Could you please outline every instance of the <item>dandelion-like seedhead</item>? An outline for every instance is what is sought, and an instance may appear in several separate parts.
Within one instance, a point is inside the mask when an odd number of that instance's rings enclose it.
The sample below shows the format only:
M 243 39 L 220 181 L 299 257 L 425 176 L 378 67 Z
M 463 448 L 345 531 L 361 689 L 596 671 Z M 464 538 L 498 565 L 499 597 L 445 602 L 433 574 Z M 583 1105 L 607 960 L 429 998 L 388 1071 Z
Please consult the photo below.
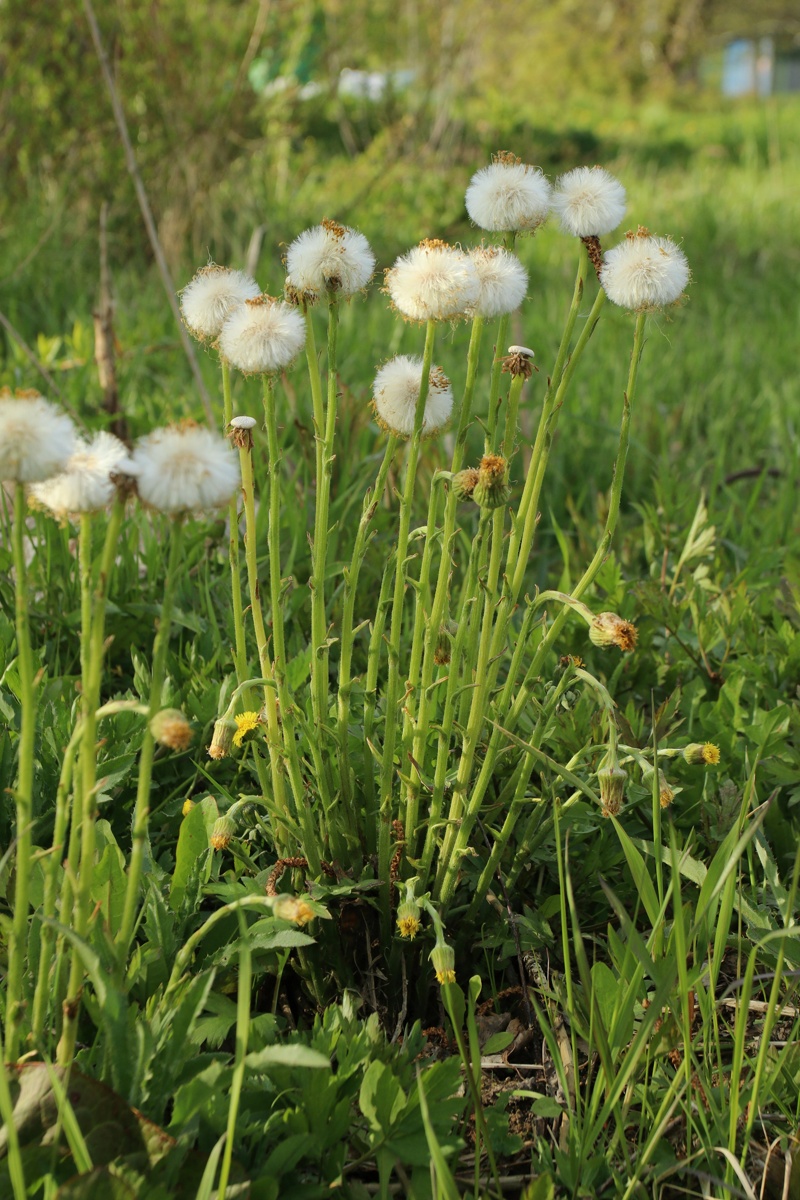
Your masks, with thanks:
M 209 430 L 192 423 L 154 430 L 137 443 L 132 457 L 131 472 L 136 478 L 139 497 L 148 506 L 171 515 L 218 508 L 227 503 L 240 485 L 238 459 L 226 441 Z
M 606 253 L 600 276 L 600 282 L 610 300 L 619 306 L 636 311 L 651 311 L 673 303 L 679 299 L 690 279 L 690 272 L 686 256 L 670 238 L 651 236 L 641 227 L 637 233 L 629 233 L 624 241 Z
M 89 442 L 79 438 L 63 472 L 41 483 L 34 484 L 31 489 L 33 497 L 58 517 L 101 510 L 111 502 L 117 490 L 116 477 L 132 474 L 133 464 L 126 447 L 117 437 L 102 431 Z
M 416 357 L 401 355 L 392 359 L 379 370 L 373 383 L 373 408 L 380 427 L 395 436 L 406 438 L 411 436 L 414 429 L 416 408 L 419 400 L 423 366 L 423 359 Z M 452 412 L 453 396 L 449 380 L 439 367 L 433 367 L 430 372 L 422 429 L 423 436 L 432 436 L 446 425 Z
M 598 166 L 577 168 L 563 175 L 557 179 L 552 199 L 552 209 L 559 217 L 562 231 L 581 238 L 603 235 L 616 229 L 623 219 L 626 209 L 626 192 L 622 184 L 606 170 Z
M 495 156 L 491 165 L 481 169 L 473 176 L 467 189 L 465 198 L 468 214 L 474 223 L 485 230 L 495 232 L 530 232 L 539 227 L 547 218 L 551 201 L 551 185 L 540 168 L 525 164 L 513 154 L 503 152 Z
M 313 303 L 323 292 L 336 292 L 344 296 L 350 296 L 367 285 L 374 271 L 375 257 L 366 238 L 359 232 L 330 220 L 324 220 L 321 224 L 304 231 L 289 246 L 286 259 L 287 275 L 285 286 L 286 299 L 293 303 Z
M 221 355 L 230 364 L 245 374 L 273 374 L 289 366 L 304 348 L 306 336 L 305 319 L 294 307 L 266 295 L 262 295 L 246 302 L 228 317 L 219 336 L 218 344 Z
M 198 340 L 206 342 L 215 340 L 219 336 L 226 319 L 247 300 L 259 297 L 260 289 L 255 280 L 243 271 L 211 264 L 199 270 L 180 293 L 180 303 L 182 315 L 187 328 Z
M 460 250 L 440 240 L 429 238 L 399 258 L 385 274 L 386 289 L 396 310 L 409 321 L 453 320 L 465 317 L 474 310 L 480 291 L 480 282 L 472 258 Z
M 513 312 L 520 306 L 525 297 L 528 283 L 527 271 L 517 256 L 502 248 L 481 246 L 472 250 L 470 256 L 479 278 L 479 292 L 473 311 L 481 317 L 490 318 Z
M 4 387 L 0 392 L 0 480 L 21 483 L 41 482 L 63 471 L 74 449 L 76 435 L 71 419 L 60 409 L 46 400 L 36 390 L 21 390 L 12 395 L 10 389 Z

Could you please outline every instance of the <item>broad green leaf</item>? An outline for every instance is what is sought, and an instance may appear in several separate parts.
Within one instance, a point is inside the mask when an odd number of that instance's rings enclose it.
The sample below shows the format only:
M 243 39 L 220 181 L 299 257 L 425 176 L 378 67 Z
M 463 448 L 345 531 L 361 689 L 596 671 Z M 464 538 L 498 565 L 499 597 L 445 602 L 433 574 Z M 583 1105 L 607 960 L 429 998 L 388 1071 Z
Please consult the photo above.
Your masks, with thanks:
M 266 1071 L 270 1066 L 297 1067 L 316 1069 L 330 1069 L 331 1065 L 330 1060 L 323 1054 L 307 1046 L 299 1044 L 280 1044 L 266 1047 L 247 1055 L 245 1061 L 246 1066 L 253 1071 Z
M 613 817 L 611 819 L 618 836 L 630 870 L 633 877 L 634 884 L 652 924 L 657 924 L 659 917 L 659 906 L 656 892 L 649 875 L 645 861 L 617 818 Z
M 218 814 L 216 800 L 210 796 L 206 796 L 194 806 L 181 823 L 176 852 L 176 862 L 170 889 L 170 907 L 176 912 L 180 907 L 190 875 L 197 859 L 209 847 L 211 833 Z M 204 873 L 204 882 L 210 878 L 212 864 L 209 858 L 207 869 Z
M 515 1035 L 507 1031 L 502 1031 L 492 1035 L 482 1047 L 482 1055 L 487 1056 L 500 1053 L 513 1043 Z

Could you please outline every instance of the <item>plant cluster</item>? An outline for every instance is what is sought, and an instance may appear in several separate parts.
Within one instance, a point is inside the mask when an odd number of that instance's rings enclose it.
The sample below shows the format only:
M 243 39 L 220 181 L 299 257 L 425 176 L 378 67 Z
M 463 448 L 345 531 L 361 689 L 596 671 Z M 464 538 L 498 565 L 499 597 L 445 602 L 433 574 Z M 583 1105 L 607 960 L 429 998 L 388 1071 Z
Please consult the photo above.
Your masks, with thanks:
M 495 1191 L 500 1189 L 494 1139 L 481 1099 L 478 979 L 462 993 L 467 947 L 477 942 L 519 962 L 539 992 L 538 1023 L 559 1080 L 564 1119 L 557 1153 L 538 1142 L 539 1159 L 566 1180 L 574 1160 L 604 1186 L 603 1154 L 620 1153 L 629 1171 L 623 1194 L 636 1192 L 676 1104 L 687 1101 L 686 1155 L 724 1129 L 729 1160 L 752 1138 L 755 1107 L 743 1101 L 744 1035 L 737 1031 L 732 1068 L 725 1058 L 715 1008 L 736 900 L 736 866 L 759 834 L 760 819 L 748 822 L 756 769 L 709 867 L 661 830 L 686 774 L 721 762 L 718 745 L 677 735 L 676 699 L 654 713 L 650 730 L 613 695 L 640 635 L 629 617 L 597 601 L 597 589 L 627 605 L 612 556 L 647 320 L 681 301 L 690 270 L 679 246 L 640 227 L 606 251 L 601 242 L 625 217 L 625 189 L 601 167 L 571 170 L 552 186 L 541 171 L 504 152 L 472 178 L 465 200 L 472 222 L 493 238 L 469 249 L 428 238 L 398 258 L 383 280 L 393 311 L 420 331 L 420 354 L 392 356 L 375 370 L 370 410 L 385 439 L 355 517 L 336 505 L 335 484 L 349 451 L 342 424 L 338 328 L 343 303 L 362 304 L 376 261 L 363 235 L 328 218 L 288 246 L 283 297 L 267 296 L 247 274 L 212 264 L 199 271 L 180 296 L 186 327 L 220 357 L 221 432 L 186 423 L 155 429 L 129 447 L 104 432 L 84 438 L 65 412 L 33 393 L 0 394 L 0 476 L 8 487 L 17 659 L 6 667 L 19 714 L 3 1053 L 16 1067 L 17 1106 L 38 1092 L 51 1096 L 78 1171 L 107 1170 L 135 1189 L 172 1186 L 192 1135 L 215 1138 L 196 1193 L 224 1195 L 242 1169 L 271 1197 L 302 1159 L 309 1197 L 374 1161 L 383 1196 L 398 1162 L 409 1170 L 409 1194 L 426 1195 L 432 1161 L 439 1195 L 459 1194 L 447 1163 L 455 1115 L 475 1142 L 475 1195 L 480 1195 L 482 1151 Z M 604 526 L 575 579 L 541 591 L 529 584 L 553 438 L 607 300 L 632 315 L 632 344 Z M 31 630 L 30 542 L 38 556 L 63 539 L 73 551 L 81 626 L 75 651 L 78 691 L 53 780 L 35 773 L 44 683 Z M 531 346 L 508 343 L 529 279 L 514 250 L 552 214 L 579 244 L 577 275 L 553 366 L 541 375 Z M 613 933 L 610 964 L 590 963 L 570 872 L 565 827 L 581 836 L 610 827 L 646 914 L 647 934 L 610 893 L 625 938 Z M 176 598 L 202 578 L 208 514 L 223 510 L 227 583 L 219 609 L 213 710 L 202 710 L 171 675 L 170 642 L 174 626 L 193 627 Z M 177 1136 L 122 1162 L 88 1148 L 63 1086 L 76 1062 Z M 133 650 L 135 694 L 120 694 L 108 672 L 107 626 L 125 571 L 163 568 L 151 659 Z M 558 903 L 484 930 L 543 854 L 557 865 Z M 704 1016 L 702 1056 L 736 1084 L 733 1112 L 723 1111 L 722 1094 L 703 1092 L 708 1127 L 691 1115 L 697 1048 L 695 1004 Z M 774 1018 L 798 882 L 785 889 L 775 877 L 775 968 L 767 1027 Z M 415 1072 L 424 1041 L 412 1019 L 447 1013 L 457 1056 Z M 471 323 L 463 389 L 437 363 L 448 329 Z M 314 478 L 297 483 L 284 455 L 290 410 L 308 442 Z M 714 533 L 698 518 L 664 603 L 677 602 L 682 570 L 704 553 Z M 260 416 L 233 409 L 232 374 L 260 377 Z M 101 815 L 116 781 L 133 779 L 129 824 Z M 9 1135 L 15 1198 L 28 1168 L 44 1171 L 41 1141 L 23 1162 Z M 287 510 L 296 502 L 309 512 L 308 550 L 287 538 Z M 560 943 L 565 975 L 557 985 L 542 978 L 538 951 Z M 287 1013 L 318 1014 L 310 1035 L 283 1044 Z M 577 626 L 609 678 L 560 641 Z M 308 370 L 309 425 L 289 371 L 302 355 Z M 786 1068 L 757 1053 L 750 1095 Z M 651 1124 L 636 1163 L 626 1152 L 632 1119 Z M 359 1026 L 352 998 L 323 1010 L 351 987 L 374 1012 Z M 626 830 L 626 799 L 645 820 L 646 843 Z M 574 1082 L 581 1041 L 592 1048 L 583 1094 Z M 154 767 L 175 757 L 169 797 L 154 782 Z M 314 337 L 317 308 L 327 320 L 325 372 Z M 29 1048 L 58 1068 L 27 1073 L 21 1058 Z M 0 1108 L 10 1131 L 18 1126 L 4 1074 Z M 169 845 L 153 827 L 153 813 L 168 804 Z M 570 1015 L 569 1037 L 562 1038 L 551 1006 L 558 1000 Z M 685 877 L 700 889 L 694 910 L 680 899 Z M 749 1000 L 758 959 L 754 948 L 743 978 Z M 402 1050 L 389 1044 L 379 1025 L 406 1037 Z M 450 1104 L 463 1069 L 467 1103 Z M 536 415 L 528 446 L 519 417 Z M 216 1051 L 231 1036 L 233 1059 Z

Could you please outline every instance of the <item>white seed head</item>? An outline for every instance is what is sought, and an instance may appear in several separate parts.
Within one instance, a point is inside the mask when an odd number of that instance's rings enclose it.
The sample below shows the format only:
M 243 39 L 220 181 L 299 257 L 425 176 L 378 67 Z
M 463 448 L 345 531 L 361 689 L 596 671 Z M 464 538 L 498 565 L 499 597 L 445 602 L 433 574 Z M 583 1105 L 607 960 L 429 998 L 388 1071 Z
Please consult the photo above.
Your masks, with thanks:
M 526 293 L 529 275 L 520 260 L 513 254 L 502 248 L 481 246 L 472 250 L 470 256 L 478 275 L 480 289 L 473 311 L 481 317 L 489 318 L 513 312 L 521 305 Z
M 626 209 L 626 192 L 622 184 L 603 168 L 596 166 L 591 168 L 583 167 L 572 170 L 557 179 L 552 200 L 553 211 L 559 216 L 562 230 L 567 233 L 579 237 L 599 236 L 615 230 L 623 219 Z
M 527 347 L 519 345 L 512 345 L 508 347 L 508 355 L 520 355 L 524 357 L 531 358 L 535 358 L 535 352 L 531 349 Z
M 631 236 L 605 254 L 600 281 L 609 299 L 617 305 L 636 311 L 648 311 L 672 304 L 680 297 L 690 278 L 690 272 L 686 256 L 671 239 L 639 233 Z
M 211 264 L 201 269 L 181 291 L 181 310 L 185 324 L 192 334 L 201 341 L 212 341 L 218 337 L 226 319 L 248 299 L 253 299 L 261 293 L 256 281 L 242 271 Z
M 430 239 L 422 242 L 397 260 L 392 268 L 385 272 L 386 287 L 394 307 L 407 319 L 415 321 L 459 319 L 473 311 L 480 289 L 479 279 L 473 262 L 468 255 L 440 240 Z
M 34 484 L 31 489 L 32 496 L 59 517 L 102 510 L 110 503 L 116 493 L 116 484 L 112 476 L 127 475 L 133 473 L 133 464 L 125 445 L 112 434 L 101 432 L 89 442 L 79 438 L 63 473 L 41 483 Z
M 293 306 L 264 295 L 247 301 L 229 316 L 222 328 L 218 342 L 220 353 L 225 360 L 245 374 L 272 374 L 289 366 L 305 346 L 306 330 L 304 318 Z
M 378 372 L 373 383 L 373 406 L 378 423 L 386 431 L 396 436 L 408 438 L 413 434 L 417 404 L 419 400 L 423 366 L 423 358 L 401 355 L 390 360 Z M 422 431 L 423 435 L 432 436 L 446 425 L 452 412 L 453 396 L 449 380 L 438 366 L 430 369 L 428 392 L 425 403 Z
M 225 440 L 207 429 L 191 423 L 157 429 L 139 441 L 134 450 L 131 473 L 136 477 L 139 497 L 147 505 L 171 515 L 218 508 L 227 502 L 238 488 L 240 479 L 237 456 Z
M 330 220 L 324 220 L 321 224 L 304 231 L 289 245 L 286 261 L 287 270 L 286 293 L 288 298 L 312 301 L 324 292 L 334 291 L 344 296 L 349 296 L 365 287 L 372 275 L 375 265 L 375 257 L 366 238 L 359 232 Z
M 249 416 L 242 415 L 232 417 L 230 424 L 233 428 L 248 430 L 254 428 L 257 423 L 255 419 Z
M 499 232 L 532 231 L 544 222 L 550 209 L 551 185 L 539 168 L 523 163 L 511 154 L 504 153 L 495 157 L 491 165 L 480 170 L 472 177 L 465 196 L 468 214 L 474 223 L 485 230 Z
M 0 480 L 27 483 L 43 481 L 63 471 L 73 451 L 76 436 L 73 424 L 68 415 L 33 390 L 18 391 L 14 396 L 7 387 L 0 390 Z

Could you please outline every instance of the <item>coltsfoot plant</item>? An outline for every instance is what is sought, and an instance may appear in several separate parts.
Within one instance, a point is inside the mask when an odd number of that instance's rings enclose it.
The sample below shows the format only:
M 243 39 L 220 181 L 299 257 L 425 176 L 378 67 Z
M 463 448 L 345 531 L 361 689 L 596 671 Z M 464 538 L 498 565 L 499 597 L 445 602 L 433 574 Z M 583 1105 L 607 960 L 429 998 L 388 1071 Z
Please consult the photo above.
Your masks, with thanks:
M 585 621 L 587 645 L 635 654 L 636 630 L 629 618 L 588 605 L 615 537 L 647 321 L 681 300 L 690 272 L 679 246 L 640 227 L 605 253 L 600 241 L 624 219 L 625 189 L 600 167 L 569 172 L 552 187 L 539 170 L 503 153 L 473 178 L 465 199 L 471 219 L 485 234 L 472 250 L 427 238 L 386 269 L 383 292 L 367 295 L 376 260 L 363 235 L 330 219 L 301 234 L 287 249 L 284 296 L 268 296 L 244 272 L 206 265 L 181 293 L 185 325 L 219 357 L 222 400 L 218 432 L 189 423 L 153 430 L 130 449 L 104 433 L 84 443 L 63 411 L 28 392 L 0 398 L 0 473 L 9 490 L 16 598 L 16 693 L 19 703 L 12 918 L 9 922 L 4 1051 L 12 1061 L 30 1046 L 72 1061 L 81 1021 L 96 1019 L 98 978 L 132 997 L 145 965 L 142 925 L 167 906 L 183 929 L 169 967 L 173 989 L 212 929 L 245 943 L 254 910 L 267 925 L 305 931 L 269 944 L 294 948 L 294 975 L 318 1003 L 355 984 L 385 1016 L 423 1010 L 433 976 L 454 980 L 461 967 L 445 934 L 456 913 L 468 945 L 499 871 L 513 885 L 533 847 L 553 834 L 553 811 L 537 781 L 543 766 L 565 786 L 560 808 L 588 800 L 599 820 L 621 814 L 630 772 L 655 792 L 653 821 L 674 796 L 664 770 L 680 746 L 632 746 L 608 688 L 570 651 L 558 666 L 559 638 L 573 613 Z M 570 591 L 536 591 L 529 582 L 551 445 L 576 372 L 583 370 L 607 298 L 631 313 L 632 341 L 626 389 L 606 402 L 620 422 L 603 535 Z M 34 796 L 37 697 L 42 689 L 30 630 L 29 503 L 78 530 L 75 565 L 81 601 L 78 698 L 55 792 Z M 227 507 L 230 602 L 216 606 L 221 652 L 214 714 L 201 737 L 179 707 L 182 681 L 169 676 L 171 622 L 204 514 Z M 375 365 L 371 403 L 380 450 L 357 520 L 339 504 L 334 485 L 352 453 L 342 432 L 338 332 L 342 305 L 385 304 L 384 294 L 399 318 L 419 329 L 419 350 Z M 159 611 L 150 661 L 136 655 L 137 695 L 119 695 L 107 670 L 106 620 L 125 553 L 150 560 L 154 529 L 163 545 Z M 552 211 L 578 244 L 577 274 L 558 349 L 546 373 L 535 367 L 536 320 L 524 306 L 529 277 L 515 250 L 518 238 L 532 235 Z M 287 394 L 313 449 L 312 519 L 306 541 L 297 534 L 297 484 L 286 461 Z M 123 730 L 138 775 L 126 820 L 98 821 L 115 729 Z M 598 716 L 586 744 L 560 762 L 545 750 L 569 696 L 586 692 Z M 151 814 L 165 799 L 153 782 L 154 761 L 180 754 L 171 842 L 153 849 Z M 447 333 L 463 320 L 471 323 L 464 387 L 452 387 Z M 232 373 L 260 378 L 262 399 L 259 415 L 233 410 Z M 315 344 L 316 308 L 327 314 L 326 355 Z M 57 524 L 37 519 L 35 538 L 63 539 Z M 535 346 L 509 345 L 512 314 L 516 325 Z M 714 762 L 712 751 L 687 748 L 687 761 Z M 304 354 L 308 383 L 287 372 Z M 246 1046 L 245 1000 L 236 1030 Z M 245 1059 L 238 1040 L 234 1082 Z M 121 538 L 133 522 L 141 538 Z

